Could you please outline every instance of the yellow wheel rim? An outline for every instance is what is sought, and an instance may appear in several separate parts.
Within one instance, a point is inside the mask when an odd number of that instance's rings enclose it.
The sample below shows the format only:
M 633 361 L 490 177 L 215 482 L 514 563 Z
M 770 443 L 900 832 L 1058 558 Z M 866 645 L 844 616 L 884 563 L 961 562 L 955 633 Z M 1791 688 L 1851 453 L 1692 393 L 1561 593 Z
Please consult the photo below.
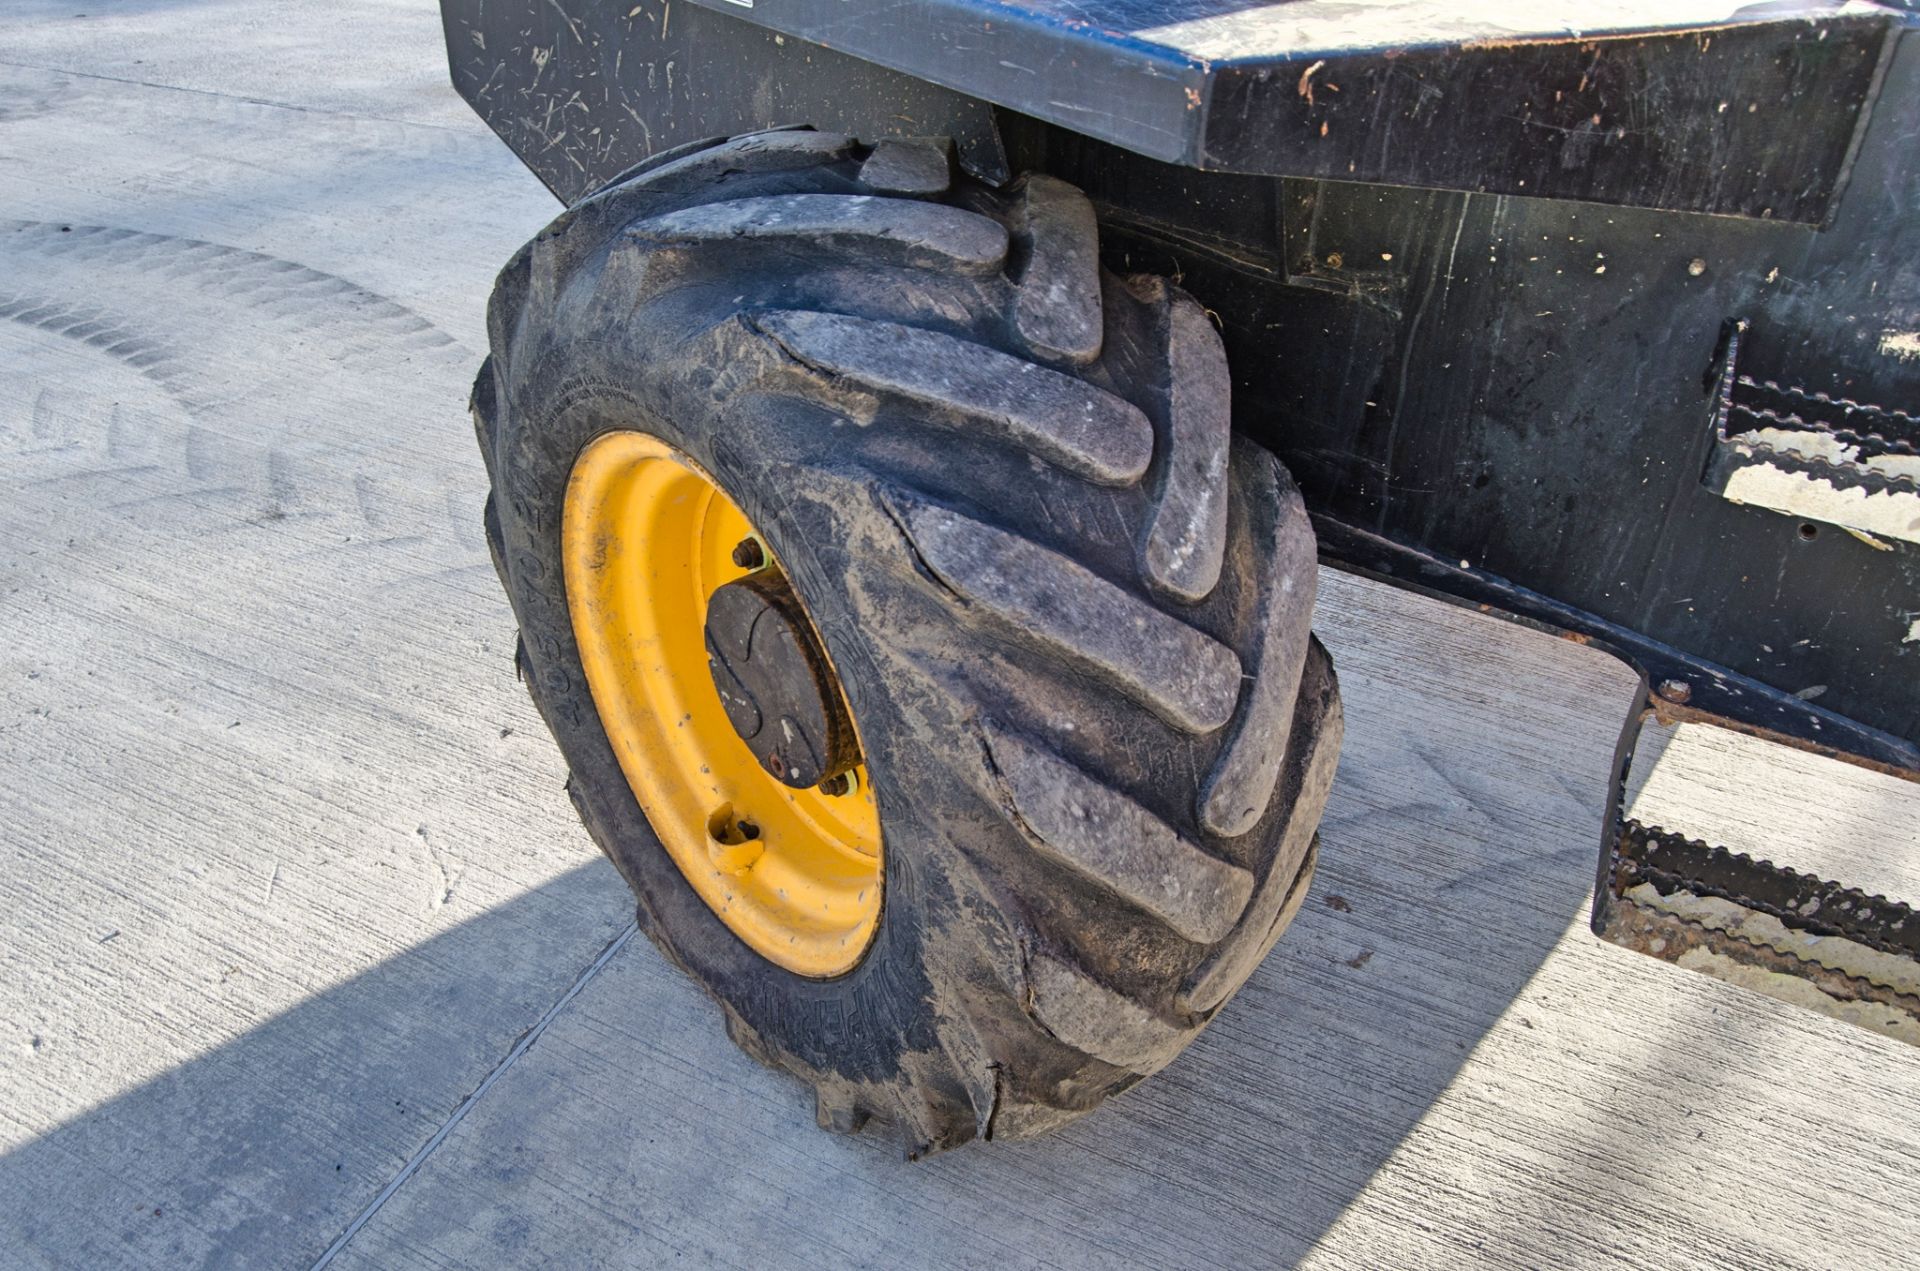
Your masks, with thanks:
M 703 633 L 709 599 L 717 588 L 750 572 L 732 561 L 733 548 L 750 537 L 766 542 L 731 500 L 690 459 L 654 437 L 619 431 L 596 438 L 575 461 L 565 499 L 561 546 L 569 612 L 594 704 L 630 787 L 666 850 L 698 895 L 755 952 L 797 974 L 823 978 L 845 973 L 859 961 L 877 927 L 881 903 L 881 838 L 877 810 L 864 766 L 855 769 L 848 794 L 791 788 L 769 775 L 731 726 L 709 672 Z

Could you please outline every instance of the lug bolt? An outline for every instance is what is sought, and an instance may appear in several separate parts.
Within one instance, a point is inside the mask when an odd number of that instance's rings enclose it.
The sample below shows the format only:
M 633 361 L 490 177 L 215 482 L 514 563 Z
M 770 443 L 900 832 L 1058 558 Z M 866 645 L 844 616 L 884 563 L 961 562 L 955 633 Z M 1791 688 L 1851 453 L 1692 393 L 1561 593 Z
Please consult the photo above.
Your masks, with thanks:
M 1669 679 L 1659 684 L 1656 690 L 1659 696 L 1668 701 L 1678 704 L 1686 703 L 1690 699 L 1692 692 L 1691 687 L 1687 682 L 1676 679 Z
M 762 567 L 766 562 L 764 549 L 758 540 L 752 537 L 743 540 L 732 549 L 731 558 L 736 565 L 744 569 L 754 570 Z
M 850 792 L 852 788 L 852 782 L 849 773 L 840 773 L 827 778 L 820 782 L 818 788 L 822 794 L 833 796 L 842 796 Z

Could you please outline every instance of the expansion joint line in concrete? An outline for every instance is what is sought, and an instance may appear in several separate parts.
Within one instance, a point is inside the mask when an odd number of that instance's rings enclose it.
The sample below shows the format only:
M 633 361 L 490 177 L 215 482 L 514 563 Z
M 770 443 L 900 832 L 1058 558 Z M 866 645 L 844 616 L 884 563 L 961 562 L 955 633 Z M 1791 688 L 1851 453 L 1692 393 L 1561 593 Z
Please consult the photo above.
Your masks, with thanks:
M 309 1271 L 322 1271 L 344 1250 L 354 1237 L 422 1166 L 495 1083 L 529 1049 L 569 1003 L 636 934 L 638 925 L 630 921 L 519 1040 L 424 1144 L 411 1157 L 318 1258 Z

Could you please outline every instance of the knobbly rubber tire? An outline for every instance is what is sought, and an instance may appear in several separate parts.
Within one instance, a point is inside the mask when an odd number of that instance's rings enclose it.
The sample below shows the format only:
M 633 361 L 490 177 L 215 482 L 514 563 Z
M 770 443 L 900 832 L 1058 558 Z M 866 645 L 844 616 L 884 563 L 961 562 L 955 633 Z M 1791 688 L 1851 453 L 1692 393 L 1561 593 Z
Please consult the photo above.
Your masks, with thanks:
M 1172 1060 L 1254 970 L 1305 897 L 1342 726 L 1332 665 L 1308 629 L 1315 583 L 1314 537 L 1293 482 L 1268 452 L 1229 435 L 1227 366 L 1218 336 L 1195 301 L 1158 277 L 1118 278 L 1099 266 L 1094 209 L 1076 189 L 1041 175 L 993 189 L 954 172 L 946 147 L 785 130 L 698 144 L 653 159 L 568 210 L 517 254 L 497 279 L 473 415 L 492 484 L 484 525 L 521 630 L 520 673 L 571 767 L 568 789 L 587 828 L 637 892 L 641 925 L 662 951 L 717 998 L 738 1045 L 813 1085 L 821 1125 L 850 1132 L 873 1116 L 894 1125 L 910 1158 L 973 1139 L 1025 1137 L 1061 1125 Z M 884 905 L 876 938 L 854 970 L 830 980 L 800 978 L 755 955 L 700 901 L 655 839 L 599 724 L 570 625 L 559 547 L 564 491 L 577 454 L 614 428 L 652 433 L 698 461 L 765 535 L 824 637 L 863 740 L 884 836 Z

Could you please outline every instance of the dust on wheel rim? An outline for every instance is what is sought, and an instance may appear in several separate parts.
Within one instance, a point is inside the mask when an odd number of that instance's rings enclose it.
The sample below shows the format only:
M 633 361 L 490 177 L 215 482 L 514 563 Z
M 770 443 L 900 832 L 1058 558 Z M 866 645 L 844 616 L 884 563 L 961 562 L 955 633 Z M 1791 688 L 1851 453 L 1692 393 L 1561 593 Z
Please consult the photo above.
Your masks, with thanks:
M 602 435 L 580 452 L 569 479 L 563 512 L 562 555 L 569 614 L 595 707 L 626 779 L 664 848 L 701 899 L 750 949 L 802 976 L 828 978 L 856 965 L 877 930 L 882 894 L 882 844 L 877 809 L 864 765 L 854 768 L 850 792 L 838 795 L 784 785 L 764 770 L 730 723 L 710 675 L 703 635 L 709 599 L 718 588 L 751 572 L 733 561 L 734 548 L 748 538 L 766 541 L 719 486 L 688 457 L 653 436 L 625 430 Z

